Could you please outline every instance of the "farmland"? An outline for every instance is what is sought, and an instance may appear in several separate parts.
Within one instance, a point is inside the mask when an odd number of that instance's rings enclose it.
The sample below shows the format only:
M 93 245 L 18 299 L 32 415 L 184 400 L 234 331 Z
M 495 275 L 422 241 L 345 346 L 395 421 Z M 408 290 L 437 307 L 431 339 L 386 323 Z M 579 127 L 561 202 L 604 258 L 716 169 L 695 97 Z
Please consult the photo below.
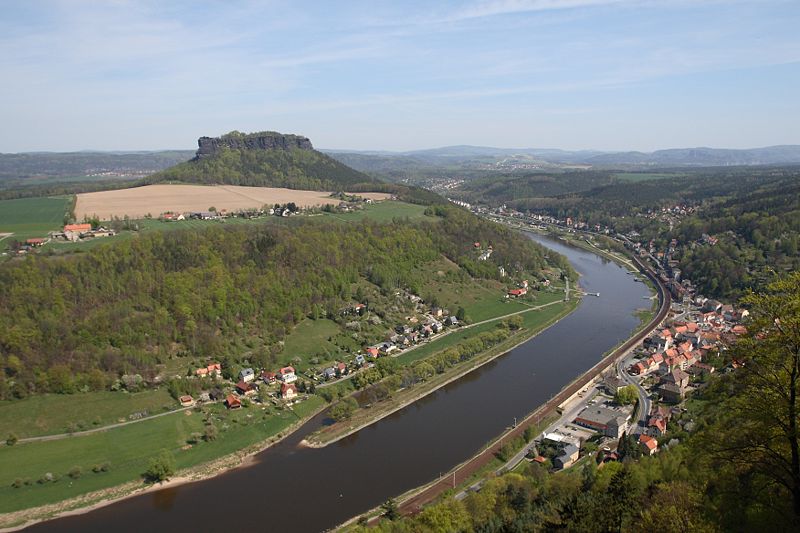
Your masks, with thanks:
M 300 207 L 307 207 L 338 203 L 338 200 L 330 198 L 330 193 L 326 192 L 263 187 L 251 187 L 226 185 L 214 186 L 190 185 L 164 185 L 160 184 L 126 189 L 86 193 L 77 195 L 76 215 L 78 219 L 96 216 L 101 220 L 109 220 L 115 217 L 136 219 L 143 218 L 148 215 L 157 216 L 165 212 L 207 211 L 212 206 L 219 210 L 233 211 L 247 209 L 260 208 L 265 205 L 282 204 L 293 202 Z M 388 198 L 388 193 L 358 193 L 362 196 L 378 200 Z
M 45 197 L 43 198 L 29 198 L 0 201 L 0 233 L 12 233 L 15 239 L 22 241 L 28 238 L 45 236 L 50 231 L 59 229 L 63 223 L 64 218 L 70 202 L 69 197 Z

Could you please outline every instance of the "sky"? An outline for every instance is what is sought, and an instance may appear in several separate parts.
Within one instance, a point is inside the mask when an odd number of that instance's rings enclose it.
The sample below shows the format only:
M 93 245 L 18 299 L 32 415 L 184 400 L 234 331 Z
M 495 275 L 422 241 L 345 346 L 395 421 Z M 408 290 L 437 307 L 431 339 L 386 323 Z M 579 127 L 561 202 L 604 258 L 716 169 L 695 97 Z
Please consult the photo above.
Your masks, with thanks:
M 317 148 L 398 151 L 464 144 L 485 146 L 648 151 L 664 148 L 700 146 L 743 148 L 800 142 L 800 0 L 635 0 L 313 1 L 135 1 L 4 1 L 0 18 L 0 152 L 102 150 L 194 149 L 198 136 L 268 130 L 307 135 Z

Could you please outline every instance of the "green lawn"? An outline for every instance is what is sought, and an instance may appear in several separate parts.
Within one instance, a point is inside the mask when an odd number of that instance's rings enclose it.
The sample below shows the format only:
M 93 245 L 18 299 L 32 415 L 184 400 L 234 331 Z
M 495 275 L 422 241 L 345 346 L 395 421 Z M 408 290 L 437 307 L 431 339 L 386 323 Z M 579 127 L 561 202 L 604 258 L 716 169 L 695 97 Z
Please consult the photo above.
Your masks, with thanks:
M 390 221 L 395 218 L 403 218 L 407 217 L 411 219 L 424 217 L 425 206 L 406 203 L 398 201 L 390 201 L 388 200 L 368 205 L 362 210 L 349 213 L 336 214 L 330 213 L 325 213 L 325 216 L 344 221 L 355 221 L 367 218 L 373 219 L 379 221 Z
M 45 237 L 49 231 L 60 229 L 63 223 L 65 213 L 71 201 L 69 197 L 47 197 L 45 198 L 28 198 L 0 201 L 0 233 L 14 233 L 13 238 L 19 241 L 23 241 L 28 238 L 39 237 Z
M 218 438 L 212 442 L 203 442 L 187 447 L 187 440 L 193 432 L 201 432 L 203 428 L 203 414 L 193 411 L 187 411 L 95 434 L 47 442 L 33 443 L 0 448 L 0 513 L 46 504 L 139 479 L 147 467 L 149 460 L 163 450 L 168 450 L 175 456 L 177 469 L 195 466 L 253 445 L 281 432 L 300 419 L 310 414 L 325 402 L 320 397 L 313 397 L 295 407 L 295 411 L 276 411 L 273 406 L 267 416 L 258 405 L 228 413 L 221 405 L 209 406 L 214 415 L 214 423 L 220 429 Z M 48 472 L 60 477 L 59 481 L 42 483 L 36 482 Z M 109 462 L 109 471 L 104 473 L 92 473 L 92 466 Z M 82 474 L 77 480 L 66 475 L 74 466 L 81 467 Z M 28 480 L 29 484 L 19 488 L 11 487 L 16 479 Z
M 152 390 L 133 394 L 117 392 L 98 392 L 67 395 L 51 394 L 33 396 L 23 400 L 8 401 L 0 402 L 0 437 L 5 438 L 8 434 L 13 432 L 20 438 L 68 432 L 70 425 L 76 432 L 128 420 L 129 414 L 147 411 L 149 415 L 161 413 L 168 409 L 178 408 L 178 403 L 164 390 Z

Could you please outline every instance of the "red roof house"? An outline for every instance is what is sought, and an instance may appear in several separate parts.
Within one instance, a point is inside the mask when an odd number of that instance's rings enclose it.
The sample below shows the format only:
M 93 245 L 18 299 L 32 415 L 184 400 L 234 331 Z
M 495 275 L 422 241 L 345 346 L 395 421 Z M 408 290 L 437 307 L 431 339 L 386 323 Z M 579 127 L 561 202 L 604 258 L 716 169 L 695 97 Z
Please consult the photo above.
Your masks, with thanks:
M 225 402 L 228 408 L 231 409 L 237 409 L 242 407 L 241 402 L 237 397 L 232 394 L 229 394 L 226 398 Z

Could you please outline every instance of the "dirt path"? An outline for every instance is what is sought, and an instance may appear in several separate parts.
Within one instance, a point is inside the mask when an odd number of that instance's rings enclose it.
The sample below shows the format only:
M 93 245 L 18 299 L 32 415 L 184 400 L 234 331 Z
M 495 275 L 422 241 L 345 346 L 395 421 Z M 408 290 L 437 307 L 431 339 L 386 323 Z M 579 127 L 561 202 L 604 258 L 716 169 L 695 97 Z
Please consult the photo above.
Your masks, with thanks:
M 194 408 L 194 406 L 189 406 L 166 412 L 133 420 L 125 421 L 87 430 L 75 432 L 24 438 L 18 439 L 17 444 L 34 442 L 53 441 L 73 437 L 78 437 L 109 430 L 141 422 L 148 421 L 153 419 L 178 413 Z M 214 402 L 208 402 L 206 404 L 216 403 Z M 2 444 L 5 445 L 4 441 Z

